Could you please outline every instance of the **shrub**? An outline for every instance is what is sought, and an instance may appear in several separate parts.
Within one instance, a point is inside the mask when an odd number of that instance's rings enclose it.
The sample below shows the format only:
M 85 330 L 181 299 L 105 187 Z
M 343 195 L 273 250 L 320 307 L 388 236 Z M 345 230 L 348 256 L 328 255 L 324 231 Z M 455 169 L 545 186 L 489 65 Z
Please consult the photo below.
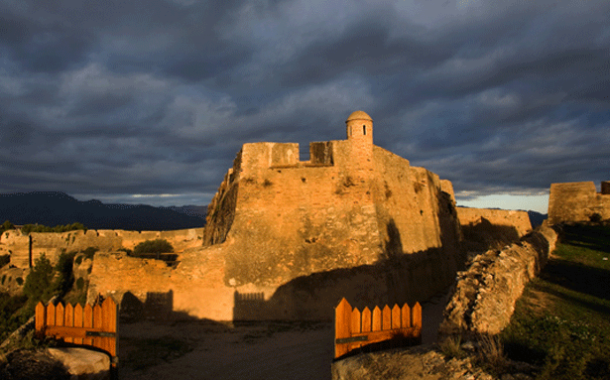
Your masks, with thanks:
M 27 235 L 31 232 L 55 232 L 59 233 L 62 232 L 66 232 L 76 230 L 82 230 L 86 231 L 88 229 L 82 224 L 78 222 L 67 225 L 58 225 L 54 227 L 50 227 L 42 225 L 34 224 L 28 224 L 24 225 L 21 229 L 22 233 Z
M 173 252 L 173 248 L 171 244 L 167 240 L 163 239 L 158 239 L 154 240 L 147 240 L 143 242 L 136 245 L 133 251 L 134 256 L 145 254 L 152 254 L 169 253 Z
M 441 351 L 445 356 L 445 357 L 450 359 L 452 358 L 456 358 L 460 359 L 466 356 L 466 352 L 461 348 L 461 336 L 450 336 L 444 339 L 440 344 Z
M 58 275 L 54 283 L 54 288 L 58 290 L 61 295 L 65 295 L 71 288 L 74 282 L 73 267 L 74 258 L 75 252 L 71 252 L 69 253 L 62 253 L 59 258 L 55 268 L 58 273 Z
M 5 231 L 15 229 L 15 228 L 14 224 L 7 220 L 1 225 L 0 226 L 0 234 L 4 232 Z
M 28 299 L 31 306 L 35 306 L 40 301 L 47 302 L 54 294 L 56 290 L 53 286 L 53 282 L 54 272 L 51 263 L 43 253 L 35 262 L 35 265 L 27 277 L 25 283 L 23 290 Z

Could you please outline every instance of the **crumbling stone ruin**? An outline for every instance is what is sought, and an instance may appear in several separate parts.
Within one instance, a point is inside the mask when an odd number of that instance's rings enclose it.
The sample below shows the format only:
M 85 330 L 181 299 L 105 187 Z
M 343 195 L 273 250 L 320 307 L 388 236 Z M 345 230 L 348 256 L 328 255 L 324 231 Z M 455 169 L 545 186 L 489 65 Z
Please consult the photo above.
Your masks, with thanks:
M 452 296 L 444 312 L 444 320 L 440 328 L 441 334 L 497 334 L 508 325 L 517 300 L 521 295 L 526 284 L 541 271 L 557 242 L 558 236 L 552 226 L 563 223 L 598 222 L 610 219 L 610 181 L 604 181 L 601 187 L 601 192 L 597 193 L 594 182 L 557 183 L 551 184 L 547 220 L 539 228 L 523 237 L 520 241 L 499 249 L 493 249 L 475 257 L 472 263 L 466 271 L 459 272 Z

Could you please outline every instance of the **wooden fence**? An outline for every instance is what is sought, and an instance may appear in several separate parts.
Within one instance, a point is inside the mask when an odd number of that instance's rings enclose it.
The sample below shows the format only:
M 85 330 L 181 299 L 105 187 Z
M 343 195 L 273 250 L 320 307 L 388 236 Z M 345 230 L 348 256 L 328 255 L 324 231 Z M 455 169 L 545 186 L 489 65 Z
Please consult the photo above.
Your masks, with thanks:
M 360 347 L 374 343 L 397 339 L 409 339 L 421 343 L 422 314 L 419 302 L 411 308 L 405 303 L 401 308 L 397 304 L 391 309 L 387 304 L 381 309 L 376 305 L 372 312 L 367 306 L 361 313 L 357 308 L 353 308 L 344 297 L 335 309 L 335 358 L 340 357 Z
M 96 347 L 110 354 L 112 365 L 115 369 L 118 362 L 118 306 L 111 298 L 107 298 L 103 303 L 93 306 L 88 304 L 83 307 L 78 303 L 75 307 L 70 304 L 65 306 L 61 303 L 55 305 L 51 303 L 46 306 L 40 301 L 36 307 L 35 318 L 36 334 L 39 338 L 50 337 L 72 344 Z

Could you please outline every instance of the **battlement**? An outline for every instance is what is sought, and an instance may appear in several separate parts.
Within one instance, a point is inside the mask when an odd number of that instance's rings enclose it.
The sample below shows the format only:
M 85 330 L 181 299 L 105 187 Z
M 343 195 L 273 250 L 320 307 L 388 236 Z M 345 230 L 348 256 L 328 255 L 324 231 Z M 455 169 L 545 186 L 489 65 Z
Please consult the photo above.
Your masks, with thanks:
M 299 155 L 299 143 L 272 143 L 271 152 L 271 160 L 269 168 L 276 169 L 283 169 L 305 167 L 324 167 L 333 166 L 333 141 L 325 142 L 311 142 L 309 145 L 310 159 L 305 161 L 301 161 Z

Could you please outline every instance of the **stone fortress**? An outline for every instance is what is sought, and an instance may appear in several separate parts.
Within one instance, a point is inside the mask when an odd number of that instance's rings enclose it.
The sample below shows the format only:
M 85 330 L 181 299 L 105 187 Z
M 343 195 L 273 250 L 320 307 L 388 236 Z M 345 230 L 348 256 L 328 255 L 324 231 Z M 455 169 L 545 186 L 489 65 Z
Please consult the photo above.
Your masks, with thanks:
M 94 231 L 23 236 L 8 231 L 0 237 L 0 250 L 11 253 L 11 264 L 26 271 L 43 251 L 54 261 L 63 250 L 86 245 L 100 248 L 90 265 L 88 298 L 93 301 L 98 295 L 111 296 L 121 303 L 128 294 L 144 302 L 156 295 L 171 294 L 171 309 L 193 317 L 217 320 L 253 319 L 331 319 L 334 306 L 344 296 L 355 306 L 384 303 L 425 301 L 453 283 L 457 271 L 465 263 L 460 247 L 465 229 L 485 222 L 513 231 L 518 239 L 532 228 L 526 212 L 455 207 L 452 183 L 425 169 L 411 166 L 409 161 L 373 144 L 373 119 L 363 111 L 355 111 L 346 120 L 346 140 L 310 143 L 310 160 L 300 161 L 298 143 L 252 143 L 243 145 L 208 208 L 207 225 L 202 229 L 156 232 Z M 178 264 L 169 268 L 163 261 L 135 259 L 117 251 L 151 238 L 167 238 L 176 248 Z

